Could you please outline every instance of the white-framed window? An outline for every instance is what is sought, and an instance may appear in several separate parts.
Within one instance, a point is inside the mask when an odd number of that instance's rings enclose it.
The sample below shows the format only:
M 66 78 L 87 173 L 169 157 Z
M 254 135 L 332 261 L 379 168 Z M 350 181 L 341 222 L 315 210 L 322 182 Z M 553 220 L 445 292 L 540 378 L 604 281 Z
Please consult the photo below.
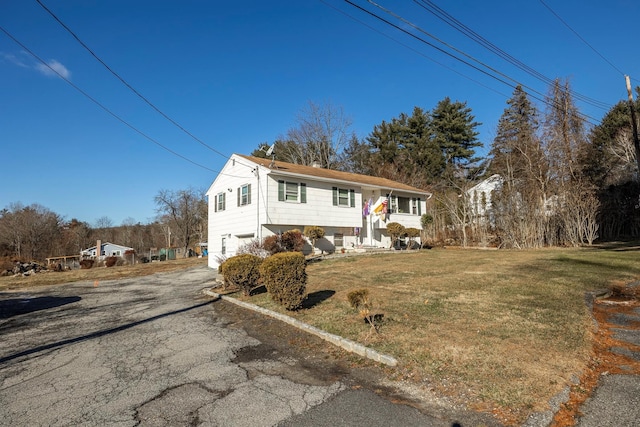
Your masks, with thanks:
M 281 201 L 296 203 L 307 203 L 306 190 L 306 184 L 304 183 L 291 182 L 282 180 L 278 180 L 278 200 Z
M 238 186 L 237 193 L 237 202 L 238 206 L 243 206 L 251 204 L 251 184 L 246 184 L 239 187 Z
M 389 212 L 392 213 L 410 214 L 415 215 L 421 215 L 421 198 L 412 198 L 392 195 L 388 196 L 389 202 Z
M 226 193 L 222 192 L 214 196 L 216 197 L 215 202 L 215 211 L 224 211 L 226 208 Z
M 341 233 L 335 233 L 334 236 L 334 246 L 337 247 L 343 247 L 344 245 L 344 235 Z
M 396 196 L 387 196 L 389 201 L 388 212 L 391 213 L 398 213 L 398 201 Z
M 355 190 L 351 189 L 337 188 L 339 187 L 332 187 L 333 197 L 333 205 L 336 206 L 351 207 L 355 207 Z

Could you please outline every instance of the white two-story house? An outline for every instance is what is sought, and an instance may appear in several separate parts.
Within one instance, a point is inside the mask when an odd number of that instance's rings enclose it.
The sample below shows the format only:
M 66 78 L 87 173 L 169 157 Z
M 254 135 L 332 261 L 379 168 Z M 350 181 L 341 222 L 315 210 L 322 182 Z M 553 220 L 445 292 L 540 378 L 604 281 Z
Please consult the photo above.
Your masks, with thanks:
M 295 229 L 303 231 L 305 226 L 319 226 L 325 230 L 325 238 L 315 244 L 317 249 L 334 250 L 368 247 L 390 247 L 391 240 L 386 231 L 386 223 L 397 222 L 407 227 L 421 228 L 421 215 L 426 212 L 426 200 L 432 195 L 423 190 L 387 179 L 277 161 L 248 156 L 233 154 L 207 191 L 209 208 L 208 219 L 208 265 L 216 269 L 221 259 L 235 255 L 239 248 L 253 240 Z

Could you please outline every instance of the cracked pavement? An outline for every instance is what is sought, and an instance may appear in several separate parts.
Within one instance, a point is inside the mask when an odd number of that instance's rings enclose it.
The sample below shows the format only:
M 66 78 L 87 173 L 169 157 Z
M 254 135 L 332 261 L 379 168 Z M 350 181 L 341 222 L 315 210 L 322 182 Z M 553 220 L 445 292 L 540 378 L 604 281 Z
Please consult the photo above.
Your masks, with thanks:
M 242 325 L 225 316 L 224 302 L 205 297 L 200 291 L 210 285 L 215 274 L 205 266 L 179 272 L 95 283 L 83 282 L 0 293 L 0 426 L 28 425 L 33 426 L 99 425 L 114 426 L 236 426 L 315 425 L 376 426 L 393 425 L 452 426 L 452 418 L 428 415 L 407 404 L 394 403 L 372 390 L 355 386 L 348 370 L 330 361 L 325 362 L 315 353 L 307 358 L 276 334 L 284 326 L 274 325 L 260 339 L 273 340 L 267 345 L 246 332 Z M 252 335 L 259 336 L 262 319 L 256 318 Z M 482 425 L 473 421 L 464 425 Z M 278 339 L 280 348 L 272 347 Z

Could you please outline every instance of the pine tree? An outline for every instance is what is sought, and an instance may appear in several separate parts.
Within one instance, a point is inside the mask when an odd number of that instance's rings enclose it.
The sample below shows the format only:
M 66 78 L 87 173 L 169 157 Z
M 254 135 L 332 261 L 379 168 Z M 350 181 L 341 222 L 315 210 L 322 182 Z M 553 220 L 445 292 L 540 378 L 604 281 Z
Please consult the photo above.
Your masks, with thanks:
M 440 148 L 444 157 L 446 174 L 450 178 L 479 160 L 475 156 L 475 148 L 483 145 L 476 137 L 480 134 L 475 130 L 480 124 L 475 119 L 466 103 L 457 101 L 451 102 L 450 98 L 446 97 L 438 103 L 431 115 L 431 125 L 433 142 Z
M 541 185 L 544 181 L 546 166 L 544 162 L 544 154 L 541 147 L 541 142 L 537 134 L 539 126 L 538 121 L 538 112 L 519 84 L 514 91 L 512 98 L 507 101 L 508 106 L 499 120 L 496 135 L 489 154 L 491 160 L 489 171 L 493 174 L 500 174 L 508 187 L 516 186 L 517 180 L 531 184 L 535 180 Z
M 519 248 L 543 246 L 546 229 L 544 211 L 547 198 L 548 168 L 538 131 L 538 113 L 521 86 L 517 86 L 512 97 L 507 102 L 508 106 L 499 120 L 497 131 L 490 153 L 491 158 L 490 173 L 501 175 L 503 182 L 502 187 L 492 195 L 492 199 L 498 234 L 505 245 Z

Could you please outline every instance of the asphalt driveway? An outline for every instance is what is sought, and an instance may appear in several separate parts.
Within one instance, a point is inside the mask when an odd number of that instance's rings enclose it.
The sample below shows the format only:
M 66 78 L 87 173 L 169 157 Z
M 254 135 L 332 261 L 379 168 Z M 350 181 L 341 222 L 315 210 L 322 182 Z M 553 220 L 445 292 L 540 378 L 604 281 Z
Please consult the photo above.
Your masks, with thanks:
M 386 390 L 360 370 L 351 369 L 330 346 L 292 328 L 205 296 L 201 291 L 209 286 L 214 274 L 204 266 L 181 272 L 97 283 L 83 282 L 29 290 L 0 293 L 0 426 L 65 426 L 69 425 L 148 426 L 272 426 L 276 425 L 355 426 L 444 426 L 499 425 L 491 417 L 433 403 L 426 412 L 424 402 L 419 406 L 390 389 Z

